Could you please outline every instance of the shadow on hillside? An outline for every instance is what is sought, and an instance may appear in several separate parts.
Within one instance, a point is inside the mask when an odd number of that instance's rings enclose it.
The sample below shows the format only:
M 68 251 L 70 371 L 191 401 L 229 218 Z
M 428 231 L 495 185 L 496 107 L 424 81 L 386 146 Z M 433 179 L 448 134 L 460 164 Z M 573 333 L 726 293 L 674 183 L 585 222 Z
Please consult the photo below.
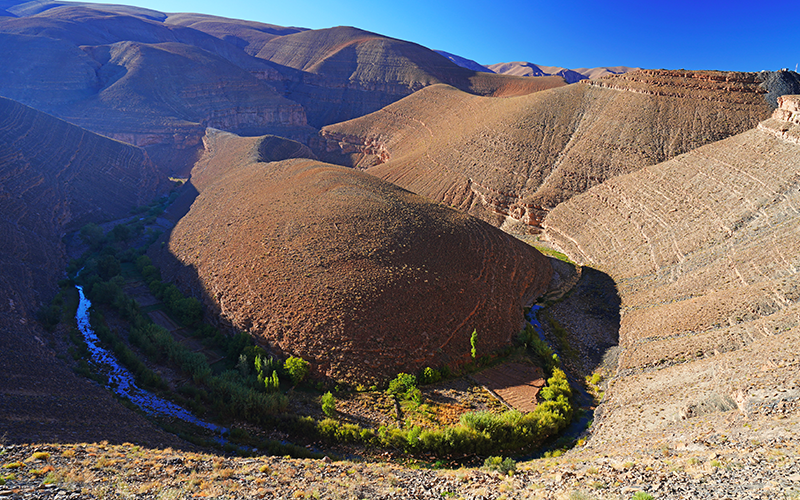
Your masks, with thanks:
M 577 371 L 582 375 L 589 374 L 601 368 L 612 371 L 616 369 L 616 348 L 619 344 L 620 312 L 621 300 L 615 283 L 609 275 L 593 268 L 583 267 L 580 279 L 566 298 L 548 308 L 548 314 L 567 331 L 573 354 L 571 361 Z

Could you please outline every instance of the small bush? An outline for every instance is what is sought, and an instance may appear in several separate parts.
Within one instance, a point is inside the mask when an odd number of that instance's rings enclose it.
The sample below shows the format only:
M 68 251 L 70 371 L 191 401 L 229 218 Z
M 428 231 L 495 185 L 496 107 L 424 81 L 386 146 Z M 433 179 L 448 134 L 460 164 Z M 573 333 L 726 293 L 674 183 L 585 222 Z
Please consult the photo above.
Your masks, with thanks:
M 484 463 L 484 467 L 491 471 L 497 471 L 504 475 L 508 475 L 512 473 L 516 470 L 516 462 L 509 457 L 504 459 L 499 456 L 494 456 L 486 459 Z
M 653 500 L 654 498 L 653 496 L 649 494 L 642 491 L 636 491 L 631 498 L 631 500 Z
M 37 319 L 47 331 L 53 331 L 55 327 L 61 321 L 62 309 L 58 306 L 54 304 L 48 306 L 44 306 L 37 312 Z
M 390 394 L 401 400 L 410 400 L 419 401 L 420 397 L 420 392 L 417 386 L 417 380 L 414 375 L 403 373 L 399 373 L 389 384 L 387 391 Z
M 425 385 L 429 384 L 433 384 L 440 381 L 442 377 L 440 372 L 430 367 L 426 367 L 422 372 L 419 379 L 420 384 Z
M 471 348 L 471 356 L 474 360 L 475 359 L 477 355 L 477 346 L 476 348 L 477 340 L 477 330 L 473 330 L 470 340 Z
M 302 358 L 293 356 L 285 360 L 284 367 L 295 385 L 296 385 L 303 381 L 310 371 L 310 364 Z
M 47 461 L 50 457 L 50 453 L 48 452 L 36 452 L 28 459 L 31 460 Z

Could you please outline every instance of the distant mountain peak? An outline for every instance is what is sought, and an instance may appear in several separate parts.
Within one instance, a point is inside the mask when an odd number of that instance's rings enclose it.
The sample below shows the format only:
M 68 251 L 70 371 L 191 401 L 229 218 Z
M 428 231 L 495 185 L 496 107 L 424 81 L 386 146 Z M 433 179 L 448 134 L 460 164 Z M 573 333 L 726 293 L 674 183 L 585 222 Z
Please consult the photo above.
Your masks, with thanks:
M 594 79 L 615 74 L 622 74 L 641 68 L 635 68 L 623 66 L 567 69 L 562 67 L 538 65 L 530 62 L 522 61 L 516 61 L 514 62 L 499 63 L 486 66 L 492 71 L 499 74 L 505 74 L 517 76 L 562 76 L 567 83 L 574 83 L 581 80 L 588 79 Z
M 492 73 L 496 73 L 487 67 L 480 64 L 473 60 L 469 59 L 447 52 L 439 50 L 434 51 L 439 54 L 448 59 L 459 66 L 471 70 L 481 72 Z

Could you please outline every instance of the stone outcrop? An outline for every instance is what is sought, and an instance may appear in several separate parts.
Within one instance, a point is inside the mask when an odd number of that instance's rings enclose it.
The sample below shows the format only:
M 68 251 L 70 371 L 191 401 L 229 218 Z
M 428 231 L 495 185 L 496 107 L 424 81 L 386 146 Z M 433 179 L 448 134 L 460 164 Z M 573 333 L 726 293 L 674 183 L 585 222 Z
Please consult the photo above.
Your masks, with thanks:
M 767 131 L 782 139 L 792 142 L 796 144 L 800 144 L 800 116 L 800 98 L 796 95 L 786 95 L 778 98 L 779 107 L 774 112 L 771 119 L 765 121 L 759 124 L 759 130 Z
M 180 285 L 205 301 L 213 316 L 249 333 L 276 351 L 297 355 L 311 362 L 316 374 L 353 383 L 384 380 L 404 371 L 413 373 L 427 366 L 457 366 L 470 360 L 470 333 L 478 331 L 477 351 L 482 355 L 507 346 L 522 326 L 522 306 L 544 291 L 553 271 L 545 258 L 531 247 L 481 221 L 435 203 L 363 173 L 309 159 L 296 159 L 267 163 L 264 141 L 274 142 L 273 138 L 243 138 L 224 133 L 213 133 L 206 137 L 207 153 L 196 166 L 192 177 L 200 193 L 187 215 L 176 225 L 163 249 L 150 252 Z
M 800 128 L 797 122 L 798 96 L 783 96 L 774 115 L 751 130 L 702 147 L 668 161 L 608 181 L 556 207 L 544 220 L 545 235 L 574 259 L 608 273 L 616 283 L 621 298 L 620 357 L 617 375 L 602 407 L 603 420 L 596 435 L 596 445 L 624 442 L 626 436 L 641 439 L 682 434 L 680 420 L 702 419 L 711 429 L 726 409 L 703 402 L 733 399 L 747 401 L 763 393 L 773 395 L 763 406 L 781 403 L 780 392 L 799 385 L 796 346 L 800 338 L 800 256 L 796 250 L 800 231 L 800 147 L 795 139 Z
M 322 127 L 320 142 L 312 144 L 327 161 L 360 168 L 400 186 L 471 213 L 495 225 L 537 231 L 547 212 L 562 202 L 606 180 L 663 161 L 696 148 L 752 128 L 773 113 L 767 98 L 774 83 L 765 84 L 771 77 L 761 73 L 734 73 L 643 70 L 507 99 L 490 99 L 469 95 L 442 85 L 428 87 L 375 113 L 343 123 Z

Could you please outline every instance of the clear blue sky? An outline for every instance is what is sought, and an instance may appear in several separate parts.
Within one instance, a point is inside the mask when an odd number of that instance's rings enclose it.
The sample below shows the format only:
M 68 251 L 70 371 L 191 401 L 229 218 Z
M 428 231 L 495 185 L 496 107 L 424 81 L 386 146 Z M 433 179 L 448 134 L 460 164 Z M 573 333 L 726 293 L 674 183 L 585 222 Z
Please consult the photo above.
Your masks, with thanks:
M 285 0 L 280 2 L 259 0 L 126 0 L 119 2 L 167 12 L 197 12 L 288 26 L 298 26 L 314 29 L 348 25 L 421 44 L 430 48 L 448 51 L 484 64 L 514 61 L 530 61 L 538 64 L 573 68 L 618 65 L 675 69 L 710 69 L 744 71 L 775 70 L 785 67 L 792 69 L 800 62 L 800 0 L 743 1 L 723 0 L 497 0 L 493 1 L 443 0 L 368 1 L 364 0 Z

